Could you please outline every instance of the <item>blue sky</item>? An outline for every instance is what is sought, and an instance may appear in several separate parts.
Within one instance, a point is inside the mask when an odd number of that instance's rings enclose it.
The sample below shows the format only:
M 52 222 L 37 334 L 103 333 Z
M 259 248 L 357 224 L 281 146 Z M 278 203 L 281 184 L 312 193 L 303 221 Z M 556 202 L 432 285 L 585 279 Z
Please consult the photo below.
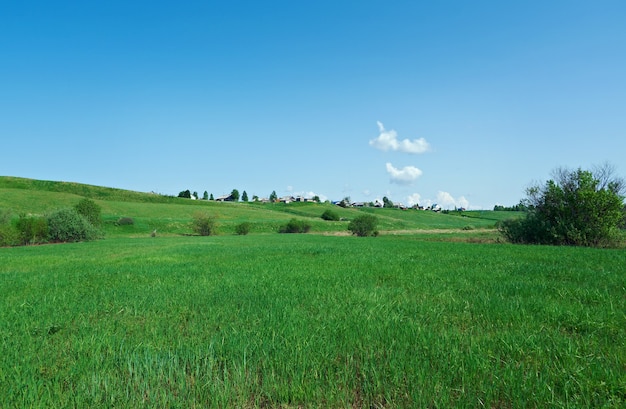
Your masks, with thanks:
M 0 175 L 75 182 L 174 195 L 185 189 L 221 195 L 235 189 L 265 198 L 274 190 L 280 195 L 317 195 L 335 201 L 349 195 L 353 200 L 372 201 L 386 196 L 395 202 L 487 208 L 518 203 L 530 183 L 547 180 L 555 167 L 586 168 L 609 161 L 620 176 L 626 176 L 626 1 L 323 1 L 135 1 L 58 1 L 4 1 L 0 6 Z

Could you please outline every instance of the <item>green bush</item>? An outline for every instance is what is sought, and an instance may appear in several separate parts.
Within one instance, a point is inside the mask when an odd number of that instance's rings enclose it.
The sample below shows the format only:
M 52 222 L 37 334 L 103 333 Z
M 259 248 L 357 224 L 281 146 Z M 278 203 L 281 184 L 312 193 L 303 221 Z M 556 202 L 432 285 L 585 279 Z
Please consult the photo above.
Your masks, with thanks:
M 84 198 L 75 206 L 75 210 L 81 215 L 85 217 L 93 226 L 98 227 L 102 225 L 101 213 L 101 209 L 92 199 Z
M 279 228 L 279 233 L 306 233 L 310 231 L 311 225 L 307 222 L 303 220 L 299 220 L 294 218 L 284 225 Z
M 15 227 L 10 224 L 0 224 L 0 247 L 19 245 L 19 235 Z
M 365 214 L 357 217 L 349 223 L 348 229 L 351 233 L 360 237 L 375 236 L 379 235 L 376 229 L 378 219 L 374 216 L 369 214 Z
M 246 235 L 250 232 L 251 228 L 251 223 L 247 222 L 245 222 L 238 224 L 235 228 L 235 230 L 236 234 L 241 235 Z
M 332 221 L 338 221 L 340 220 L 340 216 L 335 212 L 329 209 L 327 209 L 322 213 L 321 217 L 323 220 Z
M 11 223 L 12 215 L 12 214 L 9 210 L 5 209 L 0 209 L 0 225 L 7 225 Z
M 20 215 L 20 216 L 15 225 L 19 236 L 19 244 L 23 245 L 34 244 L 40 244 L 48 242 L 48 225 L 47 221 L 44 217 Z
M 623 179 L 612 177 L 612 169 L 605 167 L 594 173 L 580 169 L 571 171 L 564 169 L 556 170 L 554 180 L 550 180 L 543 185 L 533 186 L 527 190 L 529 209 L 524 219 L 506 220 L 498 224 L 498 228 L 508 241 L 515 243 L 590 246 L 594 247 L 615 246 L 620 240 L 620 226 L 624 219 L 623 191 L 626 185 Z
M 134 225 L 134 219 L 129 217 L 121 217 L 121 218 L 117 220 L 116 224 L 119 226 L 132 225 Z
M 197 234 L 202 236 L 206 236 L 215 235 L 216 233 L 217 224 L 215 218 L 205 214 L 201 213 L 196 213 L 194 217 L 192 224 L 193 231 Z
M 50 241 L 57 242 L 73 242 L 95 240 L 100 236 L 99 230 L 73 208 L 68 208 L 59 210 L 47 216 L 47 220 L 49 232 Z

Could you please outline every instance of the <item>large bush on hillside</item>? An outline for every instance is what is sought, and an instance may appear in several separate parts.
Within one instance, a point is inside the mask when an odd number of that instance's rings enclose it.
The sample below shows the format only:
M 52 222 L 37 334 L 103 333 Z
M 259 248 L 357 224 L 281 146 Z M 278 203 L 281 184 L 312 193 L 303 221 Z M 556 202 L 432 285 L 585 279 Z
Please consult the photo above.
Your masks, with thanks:
M 47 221 L 44 217 L 20 215 L 20 216 L 15 225 L 18 233 L 19 241 L 19 245 L 40 244 L 48 242 L 48 226 Z
M 357 217 L 350 222 L 348 226 L 348 230 L 352 232 L 352 234 L 359 236 L 359 237 L 376 236 L 379 234 L 376 228 L 378 221 L 376 217 L 370 214 L 364 214 Z
M 102 222 L 101 215 L 101 209 L 92 199 L 84 198 L 75 206 L 75 210 L 80 214 L 86 218 L 93 226 L 97 227 L 101 226 Z
M 559 169 L 554 173 L 554 177 L 542 186 L 533 186 L 527 190 L 527 202 L 529 210 L 525 218 L 504 221 L 499 224 L 499 230 L 508 240 L 514 243 L 590 246 L 613 246 L 619 239 L 619 231 L 624 219 L 624 192 L 626 185 L 622 179 L 614 176 L 611 166 L 605 165 L 592 172 L 580 169 L 574 170 Z
M 95 240 L 100 236 L 99 230 L 73 208 L 62 209 L 48 215 L 47 219 L 50 241 L 57 242 L 73 242 Z
M 328 209 L 324 211 L 321 216 L 322 219 L 328 221 L 338 221 L 340 220 L 340 216 L 335 212 L 332 210 Z
M 283 225 L 279 228 L 279 233 L 306 233 L 310 231 L 311 225 L 307 222 L 303 220 L 300 220 L 293 218 L 287 224 Z
M 235 226 L 235 233 L 238 235 L 247 235 L 250 231 L 252 226 L 251 223 L 247 222 L 243 222 Z
M 0 247 L 6 246 L 10 246 L 14 245 L 18 243 L 18 232 L 11 223 L 12 217 L 11 212 L 5 209 L 0 209 Z
M 203 213 L 196 213 L 193 220 L 192 225 L 193 230 L 197 235 L 205 236 L 216 235 L 217 223 L 215 218 Z

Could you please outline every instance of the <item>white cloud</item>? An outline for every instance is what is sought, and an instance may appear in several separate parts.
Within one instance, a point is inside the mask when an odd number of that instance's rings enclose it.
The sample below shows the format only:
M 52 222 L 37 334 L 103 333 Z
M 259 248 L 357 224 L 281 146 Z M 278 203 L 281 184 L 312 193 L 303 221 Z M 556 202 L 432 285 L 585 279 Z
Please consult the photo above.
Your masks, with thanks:
M 382 123 L 378 121 L 378 125 L 380 134 L 376 139 L 370 140 L 369 144 L 377 149 L 385 151 L 391 150 L 414 154 L 424 153 L 430 149 L 429 143 L 423 138 L 416 139 L 412 140 L 406 139 L 399 141 L 397 137 L 397 132 L 393 130 L 386 131 Z
M 457 208 L 461 207 L 467 209 L 469 208 L 469 202 L 463 195 L 458 198 L 454 198 L 451 194 L 447 192 L 439 191 L 437 195 L 437 202 L 443 209 L 452 207 Z
M 455 200 L 453 196 L 449 193 L 447 192 L 439 191 L 437 194 L 437 203 L 443 208 L 447 208 L 455 205 Z
M 420 204 L 421 199 L 421 195 L 418 193 L 414 193 L 407 197 L 407 202 L 409 206 Z
M 405 185 L 410 184 L 422 175 L 422 171 L 414 166 L 407 166 L 401 169 L 397 169 L 390 163 L 386 163 L 386 169 L 391 178 L 391 182 Z

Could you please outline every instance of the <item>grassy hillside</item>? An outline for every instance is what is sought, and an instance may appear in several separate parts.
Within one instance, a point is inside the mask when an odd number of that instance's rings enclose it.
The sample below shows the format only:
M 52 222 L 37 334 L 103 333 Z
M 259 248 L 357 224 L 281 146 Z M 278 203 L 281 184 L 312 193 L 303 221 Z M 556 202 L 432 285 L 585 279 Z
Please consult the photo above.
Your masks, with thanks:
M 364 208 L 360 209 L 351 208 L 345 209 L 329 204 L 303 203 L 277 204 L 245 203 L 221 203 L 210 201 L 199 201 L 76 183 L 45 181 L 11 177 L 0 177 L 0 209 L 7 209 L 13 214 L 43 214 L 60 208 L 73 206 L 83 197 L 91 198 L 101 207 L 107 236 L 134 235 L 146 235 L 155 229 L 161 234 L 191 234 L 189 224 L 195 213 L 205 213 L 217 218 L 220 234 L 232 234 L 236 225 L 243 222 L 252 223 L 252 234 L 274 232 L 291 218 L 306 219 L 312 226 L 311 232 L 346 232 L 349 221 L 363 212 L 371 212 L 379 218 L 379 230 L 396 232 L 433 229 L 458 230 L 491 229 L 499 219 L 517 216 L 510 212 L 469 212 L 445 214 L 426 211 Z M 327 208 L 334 211 L 345 221 L 331 222 L 322 220 L 320 216 Z M 116 222 L 123 217 L 132 217 L 136 224 L 129 226 L 117 226 Z

